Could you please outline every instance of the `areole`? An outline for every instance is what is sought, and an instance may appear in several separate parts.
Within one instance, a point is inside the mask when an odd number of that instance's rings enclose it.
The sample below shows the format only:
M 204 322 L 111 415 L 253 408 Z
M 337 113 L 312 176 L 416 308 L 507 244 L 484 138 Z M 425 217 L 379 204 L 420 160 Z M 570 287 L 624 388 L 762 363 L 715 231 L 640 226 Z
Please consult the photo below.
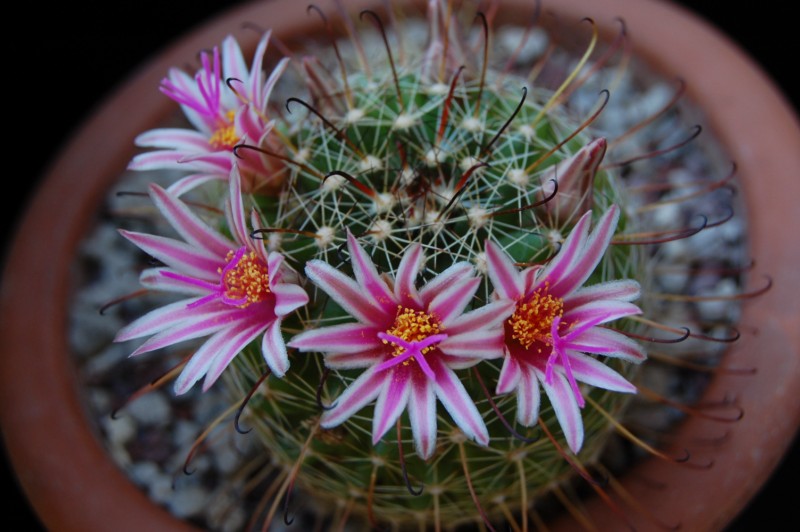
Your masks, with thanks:
M 29 209 L 8 258 L 0 309 L 4 355 L 0 362 L 0 413 L 7 446 L 25 490 L 44 523 L 52 529 L 102 530 L 112 522 L 117 530 L 191 529 L 155 505 L 110 461 L 85 413 L 82 395 L 76 384 L 66 344 L 66 302 L 69 295 L 69 273 L 75 249 L 92 220 L 93 210 L 135 152 L 133 137 L 154 126 L 175 109 L 173 103 L 153 89 L 169 67 L 192 58 L 197 51 L 219 41 L 243 21 L 282 21 L 273 28 L 279 38 L 294 38 L 317 27 L 320 22 L 307 15 L 304 3 L 278 1 L 243 5 L 194 32 L 163 53 L 107 101 L 65 149 Z M 618 30 L 614 17 L 623 17 L 631 33 L 636 56 L 666 76 L 688 79 L 687 97 L 704 110 L 713 129 L 737 164 L 749 213 L 751 252 L 779 287 L 796 286 L 800 248 L 776 244 L 776 228 L 800 226 L 800 214 L 791 203 L 800 191 L 795 175 L 800 165 L 800 131 L 797 121 L 771 83 L 722 37 L 693 17 L 667 3 L 636 0 L 561 0 L 543 5 L 565 22 L 592 17 L 607 36 Z M 666 488 L 657 490 L 636 489 L 634 476 L 623 479 L 635 489 L 639 502 L 667 520 L 694 529 L 721 529 L 757 491 L 781 458 L 800 422 L 800 405 L 790 397 L 800 385 L 800 304 L 790 289 L 781 288 L 747 303 L 742 323 L 749 330 L 725 358 L 731 366 L 759 368 L 757 373 L 746 378 L 720 376 L 705 392 L 710 399 L 734 393 L 746 416 L 733 427 L 728 441 L 714 450 L 712 469 L 700 472 L 653 459 L 641 465 L 636 476 L 658 479 Z M 705 431 L 701 420 L 689 420 L 677 428 L 676 441 L 687 441 Z M 63 222 L 45 227 L 49 238 L 46 260 L 30 260 L 43 251 L 38 239 L 25 236 L 46 232 L 41 225 L 56 217 Z M 599 500 L 589 502 L 597 522 L 616 522 L 616 516 Z M 526 0 L 503 0 L 502 13 L 531 8 Z M 120 149 L 96 151 L 98 137 L 108 145 L 112 136 Z M 352 9 L 380 3 L 360 1 L 349 4 Z M 678 41 L 673 40 L 674 28 L 686 25 Z M 258 36 L 241 44 L 252 51 Z M 59 201 L 68 193 L 72 202 Z M 567 529 L 578 524 L 560 523 Z

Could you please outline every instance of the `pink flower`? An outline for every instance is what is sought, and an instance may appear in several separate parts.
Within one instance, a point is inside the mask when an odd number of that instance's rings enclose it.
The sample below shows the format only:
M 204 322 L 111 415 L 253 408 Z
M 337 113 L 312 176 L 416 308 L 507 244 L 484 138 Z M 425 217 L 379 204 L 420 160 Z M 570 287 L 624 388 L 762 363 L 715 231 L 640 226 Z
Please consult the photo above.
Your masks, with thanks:
M 281 330 L 282 318 L 308 302 L 307 293 L 293 281 L 297 274 L 283 263 L 283 255 L 265 250 L 263 241 L 250 238 L 246 224 L 238 171 L 234 166 L 230 179 L 227 218 L 234 240 L 229 239 L 207 225 L 173 194 L 156 185 L 150 185 L 150 195 L 157 207 L 184 241 L 165 237 L 122 230 L 122 235 L 166 266 L 145 270 L 141 277 L 142 284 L 151 289 L 186 294 L 190 297 L 152 311 L 120 330 L 114 341 L 123 341 L 146 336 L 152 336 L 133 352 L 133 356 L 191 339 L 210 336 L 193 355 L 176 380 L 175 391 L 181 395 L 205 375 L 203 390 L 207 390 L 242 349 L 262 334 L 261 349 L 266 362 L 275 375 L 282 377 L 290 366 Z M 251 218 L 254 229 L 260 228 L 258 215 L 253 211 Z
M 536 422 L 540 405 L 539 382 L 545 390 L 572 451 L 578 453 L 583 443 L 583 427 L 580 410 L 585 403 L 577 382 L 624 393 L 634 393 L 636 388 L 614 370 L 586 353 L 640 362 L 646 357 L 640 346 L 622 334 L 600 325 L 620 318 L 641 313 L 640 308 L 631 302 L 639 297 L 640 285 L 634 280 L 609 281 L 586 287 L 582 287 L 597 265 L 609 244 L 619 218 L 619 208 L 613 205 L 599 220 L 593 232 L 588 234 L 591 212 L 584 214 L 564 242 L 558 254 L 544 267 L 535 266 L 519 271 L 511 258 L 496 243 L 486 241 L 486 256 L 489 274 L 498 298 L 512 300 L 516 305 L 510 317 L 505 323 L 505 358 L 496 389 L 498 395 L 517 391 L 517 420 L 528 427 Z
M 268 101 L 275 84 L 287 66 L 288 59 L 281 60 L 264 83 L 261 66 L 270 36 L 268 31 L 259 43 L 249 72 L 238 43 L 233 36 L 226 37 L 222 44 L 222 52 L 215 46 L 212 55 L 201 53 L 202 68 L 193 77 L 174 67 L 161 82 L 161 91 L 180 104 L 186 117 L 195 129 L 163 128 L 147 131 L 136 138 L 137 145 L 157 149 L 135 156 L 128 167 L 135 170 L 168 169 L 187 170 L 193 173 L 172 185 L 169 190 L 178 196 L 208 180 L 227 180 L 234 164 L 238 163 L 247 191 L 264 187 L 275 189 L 281 184 L 275 174 L 278 169 L 275 160 L 254 150 L 239 150 L 235 156 L 232 149 L 241 143 L 262 147 L 272 147 L 276 142 L 270 135 L 275 123 L 268 119 Z
M 307 276 L 357 321 L 305 331 L 292 339 L 288 345 L 303 351 L 325 352 L 327 366 L 334 369 L 367 368 L 347 388 L 322 418 L 322 427 L 336 427 L 373 400 L 377 399 L 373 420 L 373 443 L 377 443 L 407 406 L 417 454 L 426 459 L 434 453 L 436 440 L 436 397 L 465 434 L 482 445 L 488 445 L 489 435 L 481 415 L 454 371 L 472 366 L 481 360 L 502 357 L 503 333 L 502 322 L 513 306 L 507 301 L 500 301 L 463 313 L 472 300 L 481 280 L 473 274 L 473 267 L 467 262 L 456 263 L 418 290 L 414 282 L 423 261 L 422 247 L 418 244 L 411 245 L 405 252 L 393 281 L 379 275 L 374 264 L 353 236 L 348 233 L 348 244 L 355 280 L 319 260 L 310 261 L 306 267 Z

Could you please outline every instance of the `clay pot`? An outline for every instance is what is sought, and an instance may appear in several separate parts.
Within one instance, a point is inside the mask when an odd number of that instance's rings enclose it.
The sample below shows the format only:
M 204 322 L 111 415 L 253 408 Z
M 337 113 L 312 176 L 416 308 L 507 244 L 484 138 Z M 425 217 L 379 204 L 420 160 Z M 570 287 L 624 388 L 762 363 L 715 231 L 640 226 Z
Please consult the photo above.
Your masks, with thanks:
M 71 263 L 77 244 L 90 226 L 96 206 L 135 151 L 133 136 L 158 124 L 175 106 L 155 89 L 169 67 L 190 62 L 198 50 L 217 42 L 247 20 L 272 25 L 280 38 L 299 34 L 318 20 L 305 14 L 305 4 L 293 0 L 242 4 L 203 25 L 159 53 L 116 90 L 75 133 L 45 175 L 14 234 L 5 267 L 1 298 L 0 418 L 7 451 L 21 485 L 41 521 L 52 530 L 171 530 L 190 529 L 150 502 L 109 459 L 88 416 L 67 349 L 66 330 Z M 762 297 L 746 302 L 741 338 L 726 359 L 733 366 L 758 368 L 756 375 L 719 377 L 705 393 L 711 398 L 734 394 L 746 413 L 731 429 L 728 441 L 714 450 L 714 468 L 700 472 L 651 459 L 624 480 L 642 504 L 669 523 L 681 523 L 684 530 L 715 530 L 725 527 L 760 489 L 789 448 L 800 421 L 800 404 L 794 395 L 800 386 L 800 302 L 798 298 L 800 249 L 792 235 L 800 225 L 800 213 L 795 203 L 800 195 L 800 127 L 792 108 L 759 69 L 721 34 L 669 2 L 637 0 L 544 0 L 545 9 L 556 10 L 567 20 L 590 16 L 601 25 L 615 28 L 614 16 L 623 16 L 630 30 L 635 53 L 665 75 L 689 80 L 688 97 L 707 113 L 710 125 L 738 165 L 750 223 L 751 256 L 772 276 L 775 288 Z M 607 507 L 595 500 L 589 504 L 596 523 L 619 523 Z M 704 434 L 701 420 L 691 420 L 678 428 L 678 438 L 691 441 L 695 430 Z M 663 489 L 643 489 L 635 483 L 642 478 L 658 479 Z M 528 0 L 505 0 L 503 9 L 530 8 Z M 253 49 L 257 35 L 253 32 L 242 47 Z M 640 531 L 652 527 L 651 522 L 634 521 Z

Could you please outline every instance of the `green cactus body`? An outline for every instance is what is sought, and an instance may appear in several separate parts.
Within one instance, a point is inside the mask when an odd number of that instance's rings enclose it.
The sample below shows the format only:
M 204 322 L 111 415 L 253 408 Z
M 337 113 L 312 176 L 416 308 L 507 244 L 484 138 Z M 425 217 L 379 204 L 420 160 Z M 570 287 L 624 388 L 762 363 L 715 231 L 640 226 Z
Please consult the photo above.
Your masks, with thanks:
M 516 74 L 497 71 L 490 64 L 483 74 L 479 60 L 462 68 L 443 68 L 444 77 L 422 75 L 422 50 L 398 50 L 395 44 L 372 60 L 370 71 L 348 64 L 346 83 L 316 66 L 309 68 L 310 78 L 325 81 L 310 87 L 310 95 L 293 94 L 287 105 L 289 112 L 279 123 L 285 184 L 279 196 L 252 196 L 269 231 L 260 234 L 299 271 L 310 259 L 321 259 L 349 273 L 344 229 L 360 237 L 380 272 L 394 276 L 403 253 L 411 242 L 423 242 L 428 254 L 421 276 L 432 276 L 459 261 L 469 261 L 484 275 L 476 304 L 490 301 L 492 289 L 485 276 L 484 240 L 491 236 L 520 264 L 544 263 L 552 256 L 582 211 L 548 212 L 544 206 L 555 190 L 551 170 L 591 141 L 591 131 L 579 131 L 580 121 L 561 105 L 552 105 L 557 95 Z M 526 428 L 514 422 L 516 408 L 513 394 L 492 398 L 502 361 L 488 361 L 458 373 L 485 420 L 492 440 L 487 448 L 467 440 L 445 412 L 439 411 L 437 449 L 428 461 L 415 456 L 407 415 L 401 416 L 397 434 L 392 430 L 374 447 L 371 440 L 372 407 L 367 407 L 338 428 L 320 429 L 320 403 L 331 404 L 359 372 L 343 370 L 328 374 L 322 359 L 311 354 L 294 354 L 291 371 L 282 379 L 268 378 L 246 404 L 245 424 L 254 426 L 268 453 L 287 477 L 296 475 L 297 501 L 309 498 L 362 519 L 398 526 L 481 521 L 471 490 L 492 518 L 517 511 L 574 474 L 551 406 L 543 399 L 539 421 L 553 433 L 553 442 L 538 427 Z M 586 464 L 598 459 L 612 428 L 599 409 L 618 416 L 629 396 L 596 388 L 584 393 L 600 406 L 582 410 L 587 442 L 578 458 Z M 309 285 L 311 304 L 283 324 L 288 333 L 350 320 L 337 304 Z M 641 255 L 635 246 L 612 247 L 588 284 L 622 278 L 642 279 Z M 237 358 L 226 380 L 239 398 L 255 387 L 265 368 L 257 349 Z M 588 188 L 580 191 L 599 213 L 612 204 L 627 204 L 614 172 L 599 171 Z M 637 367 L 615 361 L 609 363 L 631 378 Z M 412 493 L 404 481 L 403 461 L 412 486 L 424 486 L 421 494 Z M 524 438 L 514 437 L 493 408 L 489 397 L 505 420 Z M 634 223 L 623 212 L 618 232 Z M 387 53 L 393 54 L 395 72 L 391 70 Z

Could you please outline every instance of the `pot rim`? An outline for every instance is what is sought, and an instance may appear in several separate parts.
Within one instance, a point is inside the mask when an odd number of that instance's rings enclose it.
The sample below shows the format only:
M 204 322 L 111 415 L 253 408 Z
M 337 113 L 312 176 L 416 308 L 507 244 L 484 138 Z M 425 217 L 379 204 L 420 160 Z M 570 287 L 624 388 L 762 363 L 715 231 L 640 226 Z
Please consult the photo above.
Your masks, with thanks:
M 281 26 L 274 28 L 277 36 L 296 35 L 304 26 L 320 24 L 293 0 L 241 4 L 192 31 L 158 54 L 105 101 L 64 148 L 41 182 L 8 251 L 0 297 L 0 340 L 6 353 L 0 359 L 0 416 L 6 447 L 22 486 L 47 528 L 94 530 L 113 522 L 118 531 L 152 526 L 152 518 L 173 529 L 192 529 L 152 503 L 107 456 L 75 385 L 60 378 L 61 371 L 75 372 L 67 352 L 67 309 L 37 302 L 68 297 L 70 263 L 78 243 L 92 223 L 93 210 L 136 151 L 133 138 L 175 110 L 173 102 L 155 90 L 168 68 L 193 58 L 196 51 L 221 40 L 244 20 L 271 20 L 275 12 L 281 13 Z M 544 8 L 557 10 L 568 21 L 590 16 L 601 26 L 618 27 L 614 17 L 622 16 L 627 24 L 635 53 L 656 70 L 688 80 L 687 97 L 704 110 L 712 130 L 737 163 L 739 176 L 759 176 L 741 182 L 748 210 L 751 254 L 758 260 L 759 270 L 771 274 L 776 288 L 745 305 L 741 339 L 725 357 L 730 367 L 759 367 L 753 376 L 720 375 L 705 393 L 715 400 L 733 391 L 746 416 L 731 427 L 728 441 L 714 452 L 715 467 L 703 472 L 652 459 L 641 465 L 638 475 L 681 486 L 680 490 L 645 489 L 627 476 L 623 481 L 639 500 L 658 499 L 662 519 L 695 523 L 698 529 L 719 529 L 729 522 L 761 487 L 782 458 L 800 423 L 800 405 L 792 394 L 800 385 L 800 301 L 787 287 L 799 285 L 794 264 L 800 263 L 800 247 L 787 245 L 789 229 L 800 226 L 800 212 L 792 203 L 800 194 L 796 173 L 800 166 L 800 127 L 793 110 L 768 77 L 730 40 L 696 16 L 669 2 L 634 0 L 561 0 L 545 1 Z M 679 439 L 687 441 L 708 426 L 692 418 L 678 428 Z M 612 510 L 597 501 L 588 503 L 599 519 L 617 520 Z M 49 235 L 46 260 L 31 260 L 43 249 L 37 240 L 24 234 Z M 113 137 L 128 148 L 120 151 L 98 150 L 98 138 L 107 146 Z M 240 39 L 243 49 L 253 50 L 258 36 L 249 31 Z M 504 7 L 531 9 L 530 0 L 503 0 Z M 677 42 L 671 39 L 678 25 L 687 25 Z M 75 481 L 89 472 L 95 473 L 86 485 Z M 353 8 L 377 3 L 361 0 L 347 4 Z M 47 223 L 54 219 L 75 221 L 72 225 Z M 633 520 L 642 530 L 651 522 Z M 42 335 L 41 330 L 56 330 L 56 335 Z M 49 402 L 30 399 L 53 395 Z M 288 12 L 300 14 L 289 22 Z M 735 450 L 743 442 L 747 452 Z M 773 406 L 777 395 L 782 408 Z

